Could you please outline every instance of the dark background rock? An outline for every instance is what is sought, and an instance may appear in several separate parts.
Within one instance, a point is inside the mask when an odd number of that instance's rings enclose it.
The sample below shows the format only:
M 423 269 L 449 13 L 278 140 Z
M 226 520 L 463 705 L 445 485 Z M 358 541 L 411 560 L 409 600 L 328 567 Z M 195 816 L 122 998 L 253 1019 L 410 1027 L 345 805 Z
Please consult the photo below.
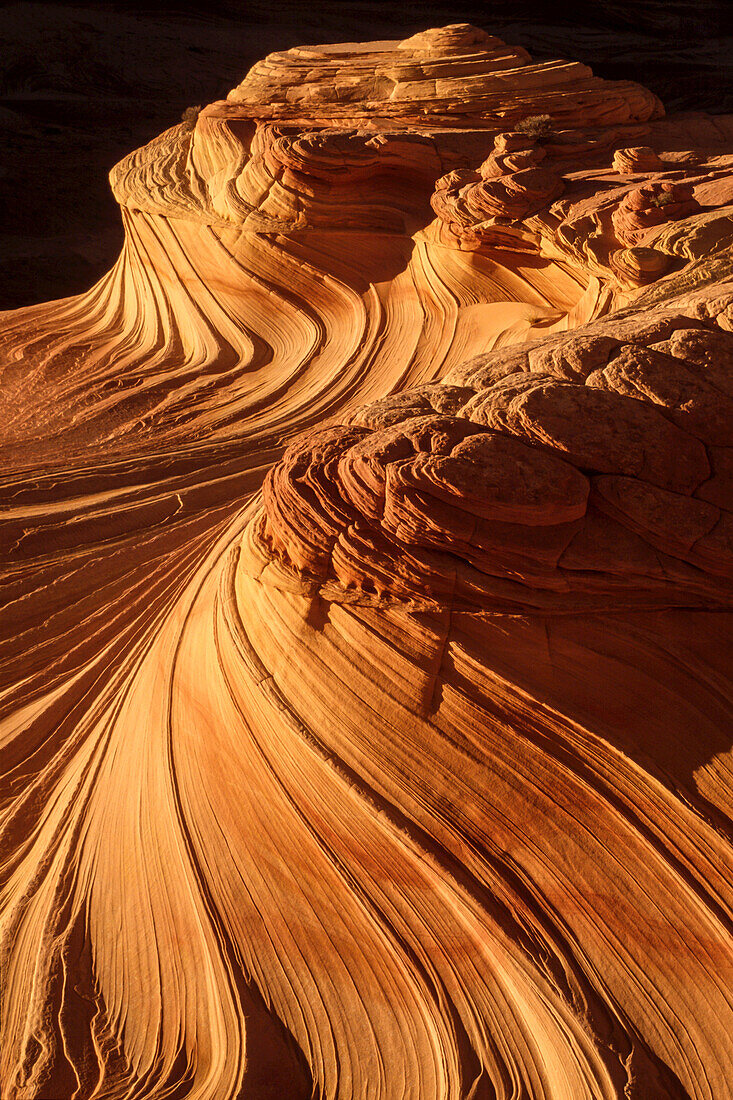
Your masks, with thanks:
M 584 61 L 607 79 L 638 79 L 658 94 L 669 110 L 698 108 L 717 113 L 733 111 L 733 43 L 724 0 L 640 0 L 636 3 L 597 0 L 460 2 L 405 5 L 385 0 L 353 2 L 291 0 L 240 2 L 213 1 L 195 4 L 55 3 L 5 4 L 0 13 L 0 306 L 9 308 L 73 294 L 90 286 L 113 264 L 122 242 L 121 220 L 107 183 L 108 170 L 126 153 L 180 120 L 185 108 L 225 96 L 257 59 L 269 52 L 303 43 L 405 37 L 429 26 L 461 21 L 475 23 L 511 43 L 524 45 L 538 60 L 557 56 Z

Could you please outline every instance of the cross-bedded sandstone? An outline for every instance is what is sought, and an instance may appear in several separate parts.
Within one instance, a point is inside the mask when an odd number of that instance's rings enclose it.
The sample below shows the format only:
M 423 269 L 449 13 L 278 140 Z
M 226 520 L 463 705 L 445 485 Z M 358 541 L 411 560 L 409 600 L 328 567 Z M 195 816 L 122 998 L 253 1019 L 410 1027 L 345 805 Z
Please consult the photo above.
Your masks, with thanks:
M 332 1100 L 725 1100 L 733 1080 L 730 675 L 733 574 L 733 282 L 733 122 L 700 114 L 665 118 L 660 102 L 638 83 L 601 81 L 577 62 L 543 61 L 463 23 L 392 42 L 302 47 L 266 57 L 229 96 L 125 158 L 110 174 L 127 242 L 115 268 L 85 295 L 3 315 L 4 598 L 8 628 L 2 656 L 2 1080 L 8 1100 L 228 1100 L 323 1097 Z

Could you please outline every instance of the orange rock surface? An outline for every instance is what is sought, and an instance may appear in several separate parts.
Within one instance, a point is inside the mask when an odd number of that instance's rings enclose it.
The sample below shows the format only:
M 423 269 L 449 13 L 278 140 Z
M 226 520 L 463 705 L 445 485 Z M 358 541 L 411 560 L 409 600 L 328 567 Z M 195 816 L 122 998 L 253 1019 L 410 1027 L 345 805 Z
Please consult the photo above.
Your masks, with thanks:
M 229 96 L 124 159 L 110 175 L 127 241 L 116 267 L 85 295 L 2 314 L 3 559 L 2 726 L 2 1096 L 8 1100 L 297 1100 L 313 1096 L 343 1100 L 725 1100 L 733 1096 L 732 782 L 733 470 L 733 117 L 670 116 L 640 84 L 602 81 L 575 62 L 541 62 L 475 28 L 457 24 L 393 42 L 305 47 L 266 57 Z

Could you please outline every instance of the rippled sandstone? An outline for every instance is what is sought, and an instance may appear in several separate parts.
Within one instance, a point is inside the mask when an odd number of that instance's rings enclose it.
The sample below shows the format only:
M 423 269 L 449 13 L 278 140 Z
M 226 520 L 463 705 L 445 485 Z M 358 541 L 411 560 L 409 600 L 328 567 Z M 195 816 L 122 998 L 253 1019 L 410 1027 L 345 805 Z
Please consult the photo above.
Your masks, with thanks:
M 640 84 L 601 81 L 575 62 L 540 62 L 478 29 L 456 24 L 401 41 L 300 48 L 265 58 L 229 96 L 124 159 L 110 174 L 127 233 L 118 265 L 85 295 L 3 315 L 4 560 L 3 733 L 3 1096 L 20 1100 L 310 1097 L 446 1100 L 727 1097 L 733 1095 L 731 888 L 731 697 L 733 313 L 733 118 L 672 115 Z

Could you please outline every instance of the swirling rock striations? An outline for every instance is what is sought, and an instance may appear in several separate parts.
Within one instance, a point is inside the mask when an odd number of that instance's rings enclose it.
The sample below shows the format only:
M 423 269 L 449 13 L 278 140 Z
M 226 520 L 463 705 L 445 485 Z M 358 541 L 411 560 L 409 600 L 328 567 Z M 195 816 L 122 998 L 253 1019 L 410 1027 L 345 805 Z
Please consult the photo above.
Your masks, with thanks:
M 541 341 L 519 355 L 505 368 L 490 355 L 461 371 L 463 386 L 429 386 L 379 402 L 353 414 L 350 426 L 325 429 L 295 442 L 265 478 L 260 539 L 276 558 L 306 577 L 350 589 L 521 612 L 529 606 L 562 609 L 632 607 L 655 601 L 728 607 L 733 588 L 732 526 L 724 495 L 716 495 L 710 454 L 726 448 L 733 411 L 733 388 L 717 364 L 733 347 L 729 332 L 696 325 L 696 317 L 680 313 L 669 318 L 670 337 L 653 345 L 637 343 L 605 324 L 579 329 L 574 340 L 598 350 L 605 365 L 583 374 L 549 359 L 550 342 Z M 708 348 L 707 362 L 696 355 L 701 343 Z
M 637 84 L 600 82 L 581 64 L 532 61 L 525 52 L 462 23 L 393 42 L 305 47 L 265 58 L 229 96 L 124 159 L 110 174 L 127 235 L 117 266 L 87 294 L 2 316 L 4 638 L 2 652 L 2 1095 L 10 1100 L 234 1100 L 316 1096 L 338 1100 L 725 1100 L 733 1095 L 730 670 L 733 587 L 733 268 L 733 119 L 664 115 L 657 99 Z
M 303 47 L 272 55 L 253 67 L 245 80 L 227 97 L 230 103 L 243 106 L 256 118 L 307 118 L 310 122 L 334 119 L 364 119 L 372 125 L 395 119 L 409 124 L 422 123 L 452 124 L 457 120 L 474 120 L 484 127 L 547 111 L 554 118 L 603 124 L 653 118 L 662 113 L 658 99 L 641 85 L 627 81 L 606 82 L 594 77 L 590 69 L 581 63 L 560 61 L 533 64 L 528 52 L 463 23 L 419 33 L 403 41 Z

